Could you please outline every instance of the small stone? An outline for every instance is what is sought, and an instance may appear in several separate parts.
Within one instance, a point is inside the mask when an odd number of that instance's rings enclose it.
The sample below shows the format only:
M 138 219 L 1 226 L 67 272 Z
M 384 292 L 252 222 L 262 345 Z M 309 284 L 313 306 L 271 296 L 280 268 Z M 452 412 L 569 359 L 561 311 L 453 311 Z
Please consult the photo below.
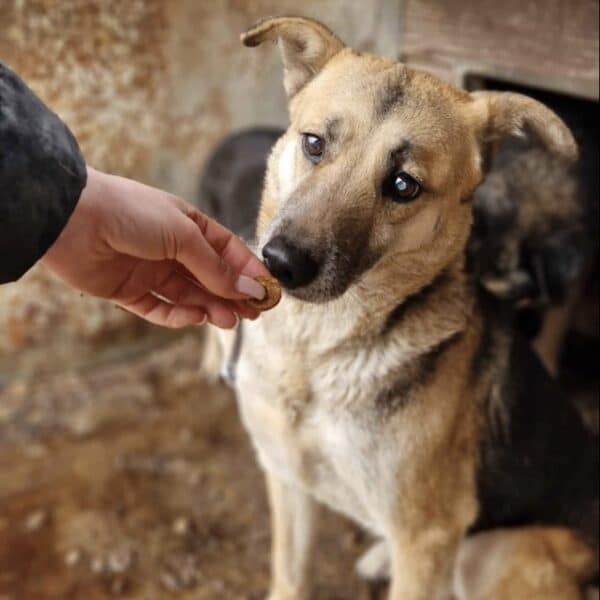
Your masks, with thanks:
M 161 584 L 167 591 L 174 592 L 181 590 L 181 586 L 176 578 L 173 574 L 168 571 L 162 571 L 159 577 L 159 580 Z
M 122 577 L 117 577 L 112 581 L 111 586 L 111 593 L 114 595 L 121 595 L 125 592 L 128 582 L 126 578 Z
M 123 573 L 128 570 L 131 565 L 132 561 L 132 552 L 127 549 L 122 549 L 122 550 L 113 552 L 108 556 L 107 563 L 108 569 L 113 573 Z
M 188 480 L 188 484 L 192 486 L 196 486 L 197 485 L 202 481 L 203 477 L 203 475 L 201 471 L 194 471 L 189 475 Z
M 105 571 L 105 567 L 106 567 L 104 559 L 101 557 L 95 557 L 91 560 L 90 567 L 93 573 L 98 574 L 102 573 Z
M 185 517 L 179 517 L 173 522 L 172 529 L 173 533 L 179 536 L 183 536 L 190 532 L 192 527 L 192 524 L 189 518 Z
M 197 581 L 195 569 L 193 566 L 187 566 L 182 569 L 179 575 L 180 580 L 182 587 L 188 589 L 192 588 L 196 585 Z
M 25 529 L 30 532 L 37 531 L 47 523 L 49 514 L 46 510 L 41 509 L 35 511 L 31 513 L 26 517 L 25 524 Z
M 162 571 L 159 577 L 160 582 L 164 588 L 170 591 L 180 591 L 193 588 L 197 583 L 197 578 L 196 559 L 191 555 L 175 555 L 170 557 L 168 563 Z
M 72 567 L 76 565 L 80 562 L 81 558 L 81 551 L 78 549 L 72 549 L 65 553 L 64 561 L 67 566 Z

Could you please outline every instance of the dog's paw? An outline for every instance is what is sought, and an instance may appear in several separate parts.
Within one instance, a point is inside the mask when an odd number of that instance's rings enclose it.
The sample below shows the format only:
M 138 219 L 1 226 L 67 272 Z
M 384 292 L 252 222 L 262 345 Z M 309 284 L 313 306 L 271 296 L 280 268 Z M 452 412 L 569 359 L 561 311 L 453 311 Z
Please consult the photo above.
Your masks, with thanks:
M 355 568 L 360 577 L 370 581 L 377 581 L 388 580 L 390 576 L 390 562 L 389 553 L 386 542 L 382 540 L 373 544 L 360 558 L 357 562 Z

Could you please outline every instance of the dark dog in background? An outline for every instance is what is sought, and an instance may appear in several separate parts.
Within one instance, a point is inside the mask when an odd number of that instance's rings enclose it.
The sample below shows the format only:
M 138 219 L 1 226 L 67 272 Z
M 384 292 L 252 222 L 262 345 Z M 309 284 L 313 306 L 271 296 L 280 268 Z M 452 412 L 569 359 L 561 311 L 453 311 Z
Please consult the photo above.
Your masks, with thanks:
M 517 303 L 526 302 L 542 307 L 564 301 L 569 288 L 581 273 L 584 260 L 585 248 L 583 241 L 582 210 L 576 177 L 571 166 L 552 156 L 535 141 L 517 139 L 505 142 L 493 158 L 490 171 L 474 195 L 474 225 L 469 247 L 470 267 L 486 290 L 498 298 Z
M 248 242 L 254 235 L 266 169 L 267 158 L 275 142 L 284 131 L 276 128 L 255 128 L 234 133 L 223 140 L 208 159 L 200 179 L 198 202 L 199 208 Z
M 474 194 L 474 225 L 469 245 L 469 267 L 482 287 L 506 305 L 514 307 L 516 323 L 521 332 L 534 341 L 534 346 L 549 372 L 556 376 L 560 352 L 568 326 L 570 313 L 578 296 L 579 281 L 591 254 L 583 222 L 584 204 L 576 171 L 572 166 L 551 155 L 536 140 L 515 140 L 506 141 L 494 155 L 489 173 Z

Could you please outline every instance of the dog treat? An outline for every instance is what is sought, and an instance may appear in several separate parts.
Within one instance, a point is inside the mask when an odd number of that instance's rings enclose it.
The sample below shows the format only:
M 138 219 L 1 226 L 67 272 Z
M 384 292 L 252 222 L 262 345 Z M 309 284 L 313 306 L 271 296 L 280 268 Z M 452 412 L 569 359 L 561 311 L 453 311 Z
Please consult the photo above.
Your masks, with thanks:
M 271 309 L 277 305 L 281 298 L 281 288 L 278 281 L 274 277 L 266 276 L 259 276 L 254 279 L 264 287 L 266 292 L 265 296 L 262 300 L 252 299 L 248 300 L 248 303 L 253 307 L 261 311 L 265 311 Z

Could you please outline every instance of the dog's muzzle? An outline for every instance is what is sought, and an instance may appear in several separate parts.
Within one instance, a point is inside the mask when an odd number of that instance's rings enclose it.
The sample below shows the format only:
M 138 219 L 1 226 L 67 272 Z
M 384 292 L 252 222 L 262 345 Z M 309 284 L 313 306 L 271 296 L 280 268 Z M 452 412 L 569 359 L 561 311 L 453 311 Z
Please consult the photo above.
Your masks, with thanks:
M 273 276 L 287 289 L 293 289 L 306 286 L 312 282 L 318 274 L 320 265 L 307 250 L 291 242 L 283 236 L 276 236 L 265 245 L 262 252 L 265 264 Z

